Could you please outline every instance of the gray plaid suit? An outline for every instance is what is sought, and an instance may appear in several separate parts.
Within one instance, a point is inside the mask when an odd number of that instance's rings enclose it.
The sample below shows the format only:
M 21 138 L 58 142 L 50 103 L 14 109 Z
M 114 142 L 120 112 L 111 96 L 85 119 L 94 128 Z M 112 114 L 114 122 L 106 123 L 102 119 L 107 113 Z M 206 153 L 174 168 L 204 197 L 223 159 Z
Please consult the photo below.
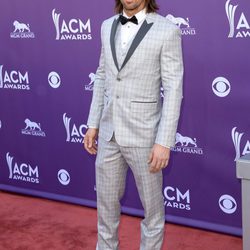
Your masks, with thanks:
M 129 165 L 133 173 L 141 201 L 144 209 L 145 217 L 141 224 L 141 250 L 160 250 L 163 239 L 165 217 L 162 193 L 162 172 L 154 174 L 149 173 L 147 161 L 151 149 L 154 143 L 164 146 L 173 146 L 179 117 L 182 94 L 182 86 L 183 68 L 180 30 L 165 18 L 155 13 L 150 13 L 134 38 L 124 58 L 120 52 L 119 33 L 119 23 L 117 15 L 104 21 L 101 29 L 102 47 L 99 65 L 97 70 L 92 101 L 88 121 L 88 125 L 99 129 L 99 142 L 96 163 L 96 175 L 98 218 L 98 250 L 118 249 L 118 240 L 117 231 L 119 223 L 120 209 L 120 200 L 124 193 L 126 173 Z M 162 104 L 160 93 L 162 84 L 165 98 Z

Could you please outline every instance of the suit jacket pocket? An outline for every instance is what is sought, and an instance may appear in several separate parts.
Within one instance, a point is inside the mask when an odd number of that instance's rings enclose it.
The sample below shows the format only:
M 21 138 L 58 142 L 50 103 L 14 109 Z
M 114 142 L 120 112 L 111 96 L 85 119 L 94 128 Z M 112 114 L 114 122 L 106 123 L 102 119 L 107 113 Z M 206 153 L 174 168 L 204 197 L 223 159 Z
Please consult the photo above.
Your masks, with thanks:
M 131 112 L 136 113 L 140 113 L 142 114 L 146 112 L 152 112 L 157 110 L 157 101 L 148 102 L 132 101 L 131 102 Z
M 147 134 L 148 136 L 152 136 L 157 132 L 155 132 L 157 125 L 159 117 L 160 112 L 158 104 L 160 104 L 159 103 L 155 101 L 151 102 L 142 102 L 132 101 L 131 104 L 131 109 L 130 118 L 135 130 L 140 130 Z

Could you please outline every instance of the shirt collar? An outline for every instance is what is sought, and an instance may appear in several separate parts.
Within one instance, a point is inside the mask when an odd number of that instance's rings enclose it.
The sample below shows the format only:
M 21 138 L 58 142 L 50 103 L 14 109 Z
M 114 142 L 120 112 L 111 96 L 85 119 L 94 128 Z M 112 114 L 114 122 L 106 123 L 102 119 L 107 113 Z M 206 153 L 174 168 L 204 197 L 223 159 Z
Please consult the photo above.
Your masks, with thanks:
M 146 17 L 146 8 L 145 8 L 136 14 L 135 15 L 138 21 L 138 23 L 141 23 Z M 123 10 L 123 15 L 127 18 L 129 18 L 124 11 Z

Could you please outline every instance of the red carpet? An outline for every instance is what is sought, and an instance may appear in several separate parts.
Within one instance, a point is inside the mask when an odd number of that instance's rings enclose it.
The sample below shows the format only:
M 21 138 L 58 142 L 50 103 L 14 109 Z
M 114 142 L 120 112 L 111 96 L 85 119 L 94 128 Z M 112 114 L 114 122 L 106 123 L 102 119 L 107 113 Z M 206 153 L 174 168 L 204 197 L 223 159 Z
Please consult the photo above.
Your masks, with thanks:
M 2 192 L 0 190 L 0 198 L 1 202 L 0 209 L 0 250 L 95 250 L 96 238 L 97 231 L 96 230 L 96 210 L 76 205 L 67 204 L 65 203 Z M 166 235 L 163 250 L 238 250 L 242 249 L 242 239 L 240 238 L 196 229 L 169 224 L 166 224 Z M 140 218 L 123 215 L 122 217 L 120 231 L 120 242 L 121 240 L 120 250 L 139 250 L 139 246 Z

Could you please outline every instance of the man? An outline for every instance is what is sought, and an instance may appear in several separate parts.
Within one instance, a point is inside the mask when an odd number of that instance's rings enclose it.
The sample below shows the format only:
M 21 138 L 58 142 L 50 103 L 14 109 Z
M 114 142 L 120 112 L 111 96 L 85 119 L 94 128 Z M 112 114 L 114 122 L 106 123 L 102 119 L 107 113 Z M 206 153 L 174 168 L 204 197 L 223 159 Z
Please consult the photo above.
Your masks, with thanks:
M 98 220 L 98 241 L 97 250 L 118 249 L 118 228 L 120 216 L 120 200 L 124 193 L 126 173 L 129 165 L 133 173 L 144 210 L 145 217 L 141 224 L 141 250 L 160 250 L 163 241 L 165 217 L 162 193 L 162 169 L 167 166 L 170 154 L 170 147 L 174 145 L 182 95 L 182 84 L 183 70 L 180 32 L 178 28 L 163 17 L 155 13 L 158 8 L 155 0 L 116 0 L 116 7 L 117 15 L 103 22 L 101 30 L 102 47 L 99 65 L 97 70 L 92 101 L 88 121 L 89 128 L 84 139 L 85 149 L 91 154 L 97 154 L 96 165 L 96 177 Z M 161 102 L 161 83 L 163 88 L 165 99 Z M 97 136 L 99 136 L 98 149 L 96 143 Z

